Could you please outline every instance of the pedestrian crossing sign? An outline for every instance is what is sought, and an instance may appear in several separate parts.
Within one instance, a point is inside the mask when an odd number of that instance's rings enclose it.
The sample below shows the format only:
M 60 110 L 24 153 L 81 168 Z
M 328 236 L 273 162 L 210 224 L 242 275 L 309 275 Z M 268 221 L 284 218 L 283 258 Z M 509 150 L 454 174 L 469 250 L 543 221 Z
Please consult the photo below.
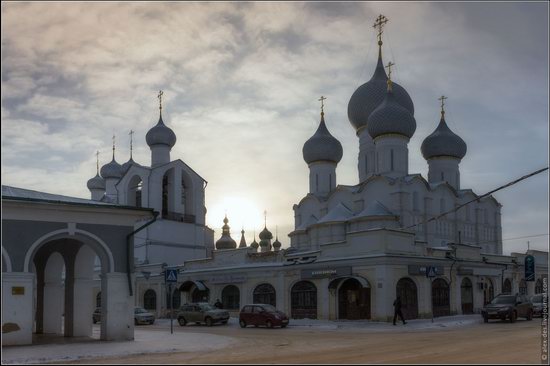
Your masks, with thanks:
M 177 281 L 177 269 L 166 269 L 165 274 L 165 282 L 168 283 L 176 283 Z
M 429 279 L 430 278 L 436 277 L 436 268 L 432 266 L 428 266 L 426 270 L 426 275 Z

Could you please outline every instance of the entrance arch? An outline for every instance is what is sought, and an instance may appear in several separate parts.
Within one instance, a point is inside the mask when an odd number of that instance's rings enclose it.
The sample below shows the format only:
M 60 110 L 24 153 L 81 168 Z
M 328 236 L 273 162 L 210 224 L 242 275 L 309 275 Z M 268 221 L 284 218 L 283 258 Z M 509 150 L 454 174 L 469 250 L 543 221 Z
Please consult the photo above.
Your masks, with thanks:
M 153 289 L 149 289 L 145 291 L 143 300 L 144 308 L 147 310 L 156 310 L 157 305 L 156 307 L 157 302 L 156 297 L 157 297 L 156 293 Z
M 240 291 L 238 287 L 233 285 L 227 285 L 222 291 L 221 299 L 222 305 L 224 309 L 232 310 L 236 310 L 240 309 Z
M 503 285 L 503 291 L 501 292 L 505 293 L 512 294 L 512 285 L 511 280 L 507 278 L 504 282 Z
M 468 278 L 463 278 L 461 285 L 461 300 L 462 314 L 473 314 L 473 288 L 471 280 Z
M 294 284 L 291 290 L 291 317 L 295 319 L 308 318 L 313 319 L 317 319 L 317 288 L 311 281 L 301 281 Z
M 418 318 L 418 306 L 417 287 L 413 280 L 409 278 L 402 278 L 397 282 L 396 289 L 396 296 L 401 298 L 402 310 L 403 316 L 407 319 L 414 319 Z
M 447 316 L 450 315 L 450 297 L 449 286 L 445 280 L 441 278 L 436 278 L 432 283 L 432 309 L 433 317 Z
M 370 287 L 365 287 L 355 278 L 347 278 L 341 285 L 338 290 L 338 314 L 339 319 L 347 319 L 351 320 L 366 319 L 370 319 L 371 315 L 370 306 Z
M 274 287 L 271 284 L 266 283 L 258 285 L 254 290 L 253 293 L 253 303 L 258 304 L 267 304 L 271 305 L 275 307 L 276 305 L 276 292 Z

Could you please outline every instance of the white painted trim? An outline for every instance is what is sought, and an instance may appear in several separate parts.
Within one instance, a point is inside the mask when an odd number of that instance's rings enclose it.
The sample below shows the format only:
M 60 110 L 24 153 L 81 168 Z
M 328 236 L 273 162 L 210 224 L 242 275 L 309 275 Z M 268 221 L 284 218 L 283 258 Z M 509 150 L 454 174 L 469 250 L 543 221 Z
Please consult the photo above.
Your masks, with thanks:
M 6 249 L 2 246 L 2 256 L 4 257 L 6 265 L 6 272 L 12 272 L 12 266 L 11 259 Z
M 29 267 L 32 256 L 35 250 L 49 238 L 60 234 L 64 234 L 71 235 L 71 234 L 68 228 L 53 231 L 44 235 L 35 241 L 27 251 L 25 258 L 23 270 L 26 272 L 31 272 Z M 79 229 L 75 229 L 73 234 L 81 234 L 89 237 L 93 239 L 100 244 L 105 251 L 108 257 L 109 263 L 109 268 L 111 273 L 114 272 L 114 258 L 112 253 L 104 241 L 95 235 L 91 233 L 84 230 Z

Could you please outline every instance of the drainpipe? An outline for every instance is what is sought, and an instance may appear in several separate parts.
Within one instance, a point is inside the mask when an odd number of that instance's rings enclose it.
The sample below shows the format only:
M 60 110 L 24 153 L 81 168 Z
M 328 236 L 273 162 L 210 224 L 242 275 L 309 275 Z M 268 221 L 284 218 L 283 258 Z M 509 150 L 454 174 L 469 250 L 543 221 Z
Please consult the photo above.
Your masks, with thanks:
M 159 214 L 159 212 L 155 211 L 153 211 L 153 219 L 149 221 L 131 233 L 126 236 L 127 256 L 127 274 L 129 290 L 130 296 L 133 296 L 133 291 L 131 277 L 131 272 L 132 262 L 133 258 L 130 258 L 130 247 L 131 243 L 130 238 L 134 236 L 137 233 L 150 225 L 156 221 Z

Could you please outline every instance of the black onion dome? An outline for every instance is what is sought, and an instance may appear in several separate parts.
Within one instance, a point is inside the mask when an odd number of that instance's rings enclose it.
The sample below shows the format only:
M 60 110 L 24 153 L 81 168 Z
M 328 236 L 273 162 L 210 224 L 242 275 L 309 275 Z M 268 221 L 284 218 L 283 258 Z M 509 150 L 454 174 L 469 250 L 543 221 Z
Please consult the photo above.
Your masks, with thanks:
M 383 101 L 385 97 L 387 88 L 387 76 L 383 64 L 381 55 L 379 52 L 378 62 L 374 73 L 371 79 L 357 88 L 351 97 L 348 106 L 348 118 L 350 122 L 357 131 L 366 126 L 370 115 Z M 397 83 L 393 83 L 393 90 L 396 101 L 414 115 L 414 106 L 412 101 L 406 90 Z
M 443 112 L 439 124 L 433 133 L 425 138 L 421 146 L 421 150 L 422 154 L 426 160 L 440 156 L 448 156 L 462 159 L 465 155 L 467 150 L 467 146 L 463 139 L 450 130 L 444 118 L 444 114 Z
M 410 111 L 398 103 L 392 90 L 387 90 L 385 100 L 369 115 L 367 127 L 369 134 L 373 139 L 384 134 L 399 134 L 411 138 L 416 129 L 416 123 L 414 118 Z
M 176 140 L 176 136 L 172 129 L 168 128 L 163 122 L 162 117 L 160 115 L 158 123 L 147 132 L 146 137 L 146 141 L 149 146 L 158 145 L 167 145 L 171 147 L 175 146 Z
M 221 249 L 235 249 L 237 246 L 236 242 L 231 238 L 230 233 L 230 228 L 228 225 L 228 220 L 226 216 L 223 221 L 224 221 L 224 224 L 222 228 L 222 234 L 221 238 L 217 241 L 216 242 L 216 249 L 220 250 Z
M 101 175 L 104 179 L 113 178 L 121 178 L 123 175 L 122 166 L 115 161 L 114 156 L 112 160 L 112 161 L 107 164 L 103 165 L 101 169 Z
M 96 176 L 92 178 L 87 181 L 87 187 L 89 190 L 98 189 L 105 190 L 105 180 L 98 174 L 96 174 Z
M 317 161 L 329 161 L 337 163 L 340 161 L 343 155 L 343 149 L 341 143 L 336 138 L 331 135 L 326 126 L 324 119 L 324 112 L 321 115 L 321 120 L 318 128 L 314 135 L 305 142 L 302 150 L 304 159 L 307 164 Z
M 141 165 L 137 163 L 131 158 L 128 161 L 122 164 L 122 170 L 124 173 L 132 166 L 133 166 L 141 167 Z
M 262 240 L 271 240 L 273 237 L 271 232 L 265 227 L 264 228 L 261 232 L 260 231 L 259 238 Z

